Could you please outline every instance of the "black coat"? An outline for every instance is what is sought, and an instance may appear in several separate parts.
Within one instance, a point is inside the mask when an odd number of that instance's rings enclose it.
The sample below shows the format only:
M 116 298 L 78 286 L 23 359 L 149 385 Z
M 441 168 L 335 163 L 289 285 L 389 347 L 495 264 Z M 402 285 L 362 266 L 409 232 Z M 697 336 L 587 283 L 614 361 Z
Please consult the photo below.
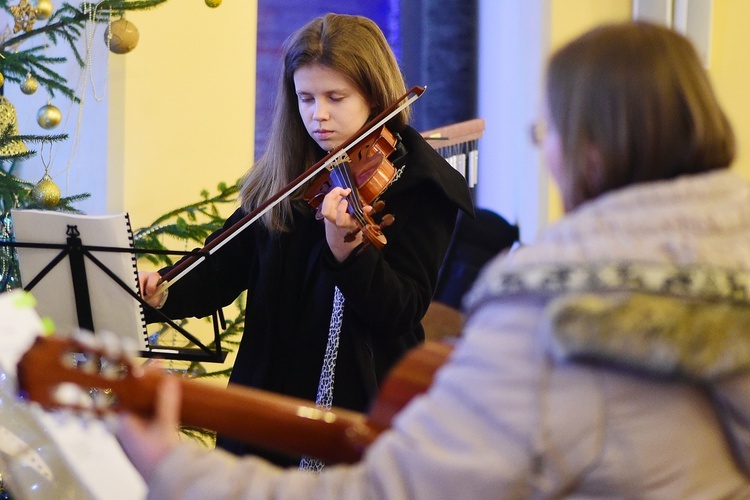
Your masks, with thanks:
M 388 242 L 381 250 L 368 246 L 342 263 L 336 262 L 326 242 L 323 222 L 315 219 L 313 210 L 302 201 L 295 207 L 292 231 L 272 236 L 257 223 L 238 235 L 171 287 L 162 312 L 172 318 L 192 316 L 203 317 L 232 302 L 243 290 L 247 290 L 246 323 L 230 382 L 268 390 L 315 401 L 332 311 L 334 286 L 338 286 L 345 298 L 344 313 L 335 372 L 334 405 L 364 412 L 387 372 L 406 351 L 425 339 L 420 322 L 432 298 L 439 270 L 452 235 L 458 209 L 473 213 L 472 201 L 465 180 L 413 129 L 408 127 L 400 134 L 407 153 L 395 164 L 404 166 L 402 174 L 382 195 L 386 212 L 394 215 L 395 222 L 383 230 Z M 243 217 L 244 211 L 238 210 L 227 221 L 224 227 L 229 227 Z

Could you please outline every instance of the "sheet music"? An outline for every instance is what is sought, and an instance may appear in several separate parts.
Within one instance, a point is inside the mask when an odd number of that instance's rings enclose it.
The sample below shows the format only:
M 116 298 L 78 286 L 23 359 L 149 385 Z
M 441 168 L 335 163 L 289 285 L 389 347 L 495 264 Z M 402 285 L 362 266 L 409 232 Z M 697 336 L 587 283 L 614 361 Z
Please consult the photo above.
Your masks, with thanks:
M 19 243 L 41 243 L 66 244 L 68 226 L 76 226 L 83 246 L 97 246 L 124 249 L 133 247 L 132 232 L 127 214 L 92 216 L 41 210 L 21 210 L 15 209 L 11 211 L 14 229 L 15 241 Z M 139 350 L 147 347 L 147 331 L 141 304 L 124 290 L 90 259 L 84 256 L 84 261 L 94 327 L 94 331 L 110 331 Z M 38 302 L 37 310 L 40 315 L 50 317 L 57 330 L 71 332 L 79 327 L 69 258 L 65 257 L 40 281 L 30 291 Z M 91 251 L 92 255 L 111 271 L 134 292 L 138 293 L 136 260 L 134 254 L 127 252 L 113 252 Z M 25 288 L 63 249 L 42 249 L 17 247 L 22 282 Z

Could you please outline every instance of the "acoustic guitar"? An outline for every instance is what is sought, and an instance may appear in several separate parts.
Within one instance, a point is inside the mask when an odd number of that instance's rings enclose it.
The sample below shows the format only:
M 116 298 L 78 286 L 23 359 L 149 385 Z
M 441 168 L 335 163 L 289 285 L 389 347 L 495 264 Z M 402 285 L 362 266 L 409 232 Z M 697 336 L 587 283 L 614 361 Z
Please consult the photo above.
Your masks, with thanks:
M 321 410 L 309 401 L 231 384 L 223 388 L 184 378 L 180 379 L 182 390 L 181 423 L 206 429 L 271 450 L 296 456 L 304 455 L 318 458 L 328 463 L 350 463 L 358 461 L 364 451 L 382 431 L 389 427 L 392 419 L 413 397 L 425 391 L 431 385 L 433 374 L 449 355 L 452 346 L 441 342 L 427 342 L 408 352 L 390 372 L 367 415 L 344 409 Z M 21 397 L 37 402 L 47 409 L 71 408 L 101 415 L 111 412 L 127 411 L 150 418 L 154 413 L 157 390 L 163 377 L 178 376 L 162 371 L 145 369 L 123 354 L 109 354 L 101 347 L 77 338 L 57 336 L 39 337 L 18 363 L 18 380 Z

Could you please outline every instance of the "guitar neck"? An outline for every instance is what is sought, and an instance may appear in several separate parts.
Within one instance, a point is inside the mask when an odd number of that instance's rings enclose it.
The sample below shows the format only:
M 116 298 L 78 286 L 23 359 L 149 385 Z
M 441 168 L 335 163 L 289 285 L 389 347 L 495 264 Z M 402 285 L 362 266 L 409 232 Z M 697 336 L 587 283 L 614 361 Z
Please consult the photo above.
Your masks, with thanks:
M 365 415 L 342 409 L 326 411 L 317 408 L 311 402 L 234 385 L 230 385 L 225 389 L 190 380 L 182 380 L 183 402 L 181 415 L 183 424 L 214 430 L 223 435 L 275 451 L 297 456 L 301 455 L 314 456 L 330 463 L 341 462 L 351 463 L 359 460 L 365 448 L 374 440 L 378 433 L 369 425 Z
M 452 347 L 432 341 L 410 351 L 393 369 L 386 379 L 368 415 L 338 408 L 326 411 L 317 408 L 309 401 L 231 384 L 224 388 L 185 378 L 180 379 L 182 391 L 181 422 L 185 425 L 203 428 L 267 449 L 295 456 L 313 456 L 330 463 L 357 461 L 379 433 L 388 428 L 394 415 L 417 394 L 425 391 L 431 382 L 433 374 L 449 354 Z M 38 337 L 33 346 L 22 357 L 18 365 L 18 379 L 20 392 L 46 408 L 81 407 L 61 400 L 58 389 L 71 384 L 78 387 L 81 394 L 108 411 L 128 411 L 147 418 L 154 414 L 158 388 L 164 377 L 176 376 L 157 370 L 145 370 L 126 359 L 109 359 L 100 351 L 70 338 Z M 71 358 L 82 354 L 86 362 L 70 363 Z

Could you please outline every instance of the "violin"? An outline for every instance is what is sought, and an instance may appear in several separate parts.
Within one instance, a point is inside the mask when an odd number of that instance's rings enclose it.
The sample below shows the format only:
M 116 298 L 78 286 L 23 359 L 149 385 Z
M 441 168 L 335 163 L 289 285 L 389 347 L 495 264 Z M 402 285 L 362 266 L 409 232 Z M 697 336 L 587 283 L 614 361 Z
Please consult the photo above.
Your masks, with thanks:
M 372 205 L 396 176 L 396 168 L 387 158 L 396 150 L 396 136 L 385 126 L 381 126 L 348 153 L 344 152 L 332 164 L 331 168 L 312 179 L 302 198 L 318 211 L 318 218 L 322 218 L 319 211 L 324 197 L 333 187 L 350 188 L 350 193 L 347 197 L 349 214 L 354 218 L 359 229 L 345 236 L 345 241 L 352 241 L 360 229 L 367 242 L 381 249 L 387 242 L 381 230 L 394 222 L 394 217 L 387 213 L 377 224 L 371 216 L 381 211 L 385 205 L 381 202 Z M 362 208 L 367 205 L 374 206 L 371 213 L 365 213 Z
M 410 105 L 424 93 L 426 87 L 415 86 L 361 128 L 359 132 L 297 177 L 289 184 L 260 205 L 199 250 L 179 263 L 163 276 L 160 284 L 155 293 L 162 293 L 228 242 L 235 236 L 252 224 L 283 199 L 300 188 L 312 179 L 336 162 L 341 161 L 342 153 L 346 154 L 366 139 L 370 137 L 388 121 L 402 110 Z M 375 239 L 380 241 L 377 237 L 376 224 L 364 224 L 375 232 Z M 349 203 L 357 206 L 361 212 L 362 204 Z

